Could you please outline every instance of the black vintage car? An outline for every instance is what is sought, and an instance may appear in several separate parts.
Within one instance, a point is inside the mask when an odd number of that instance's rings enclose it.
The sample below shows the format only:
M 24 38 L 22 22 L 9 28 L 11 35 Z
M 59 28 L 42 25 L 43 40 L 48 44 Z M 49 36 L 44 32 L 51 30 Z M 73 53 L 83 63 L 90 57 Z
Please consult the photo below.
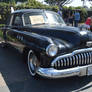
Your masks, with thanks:
M 1 32 L 2 35 L 3 33 L 4 43 L 2 43 L 4 47 L 9 44 L 22 51 L 27 59 L 28 67 L 31 75 L 34 76 L 39 75 L 48 78 L 58 78 L 74 76 L 81 76 L 92 75 L 92 34 L 91 32 L 86 30 L 82 31 L 78 28 L 66 26 L 66 25 L 61 17 L 56 13 L 52 11 L 43 10 L 35 9 L 25 9 L 23 10 L 18 10 L 13 12 L 6 26 L 1 28 L 0 32 Z

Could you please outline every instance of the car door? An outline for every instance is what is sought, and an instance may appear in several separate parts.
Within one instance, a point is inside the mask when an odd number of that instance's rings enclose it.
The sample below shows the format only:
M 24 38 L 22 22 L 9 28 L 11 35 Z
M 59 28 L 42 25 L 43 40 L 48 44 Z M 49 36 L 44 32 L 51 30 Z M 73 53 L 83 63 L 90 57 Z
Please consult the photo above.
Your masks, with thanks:
M 12 21 L 10 24 L 10 25 L 6 30 L 6 32 L 7 42 L 12 45 L 19 49 L 23 49 L 24 48 L 24 44 L 22 43 L 23 39 L 23 36 L 21 28 L 23 27 L 22 16 L 21 14 L 13 14 L 15 15 L 11 15 L 13 16 Z

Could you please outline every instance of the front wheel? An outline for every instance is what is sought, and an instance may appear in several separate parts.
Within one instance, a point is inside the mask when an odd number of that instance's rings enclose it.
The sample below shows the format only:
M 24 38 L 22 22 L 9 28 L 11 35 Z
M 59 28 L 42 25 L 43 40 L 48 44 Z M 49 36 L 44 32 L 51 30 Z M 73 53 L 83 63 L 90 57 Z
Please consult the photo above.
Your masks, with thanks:
M 36 55 L 35 54 L 31 49 L 28 54 L 28 65 L 29 71 L 31 75 L 32 76 L 36 76 L 37 74 L 36 73 L 37 69 L 39 66 L 38 60 Z

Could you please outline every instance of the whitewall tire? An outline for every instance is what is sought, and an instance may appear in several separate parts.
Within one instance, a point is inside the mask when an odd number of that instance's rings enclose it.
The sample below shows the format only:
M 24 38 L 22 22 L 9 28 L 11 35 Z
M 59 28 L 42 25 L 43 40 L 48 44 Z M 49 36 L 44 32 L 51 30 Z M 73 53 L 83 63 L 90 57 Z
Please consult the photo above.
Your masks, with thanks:
M 36 76 L 36 72 L 38 67 L 37 62 L 38 64 L 38 60 L 36 56 L 32 50 L 30 50 L 28 54 L 28 65 L 29 71 L 31 75 L 32 76 Z

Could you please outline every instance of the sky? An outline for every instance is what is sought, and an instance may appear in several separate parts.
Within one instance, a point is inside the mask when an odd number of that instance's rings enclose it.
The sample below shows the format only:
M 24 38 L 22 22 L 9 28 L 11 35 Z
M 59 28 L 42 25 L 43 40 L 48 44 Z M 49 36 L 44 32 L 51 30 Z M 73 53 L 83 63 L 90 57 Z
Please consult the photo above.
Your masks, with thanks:
M 72 0 L 74 1 L 70 4 L 66 5 L 67 6 L 74 6 L 75 7 L 84 5 L 82 4 L 84 3 L 80 0 Z M 87 0 L 86 0 L 87 2 L 86 3 L 87 8 L 88 7 L 92 6 Z M 37 1 L 43 2 L 45 0 L 39 0 Z
M 74 1 L 70 4 L 66 6 L 74 6 L 75 7 L 84 5 L 82 4 L 84 3 L 80 0 L 72 0 Z M 86 0 L 86 6 L 89 7 L 92 5 Z

